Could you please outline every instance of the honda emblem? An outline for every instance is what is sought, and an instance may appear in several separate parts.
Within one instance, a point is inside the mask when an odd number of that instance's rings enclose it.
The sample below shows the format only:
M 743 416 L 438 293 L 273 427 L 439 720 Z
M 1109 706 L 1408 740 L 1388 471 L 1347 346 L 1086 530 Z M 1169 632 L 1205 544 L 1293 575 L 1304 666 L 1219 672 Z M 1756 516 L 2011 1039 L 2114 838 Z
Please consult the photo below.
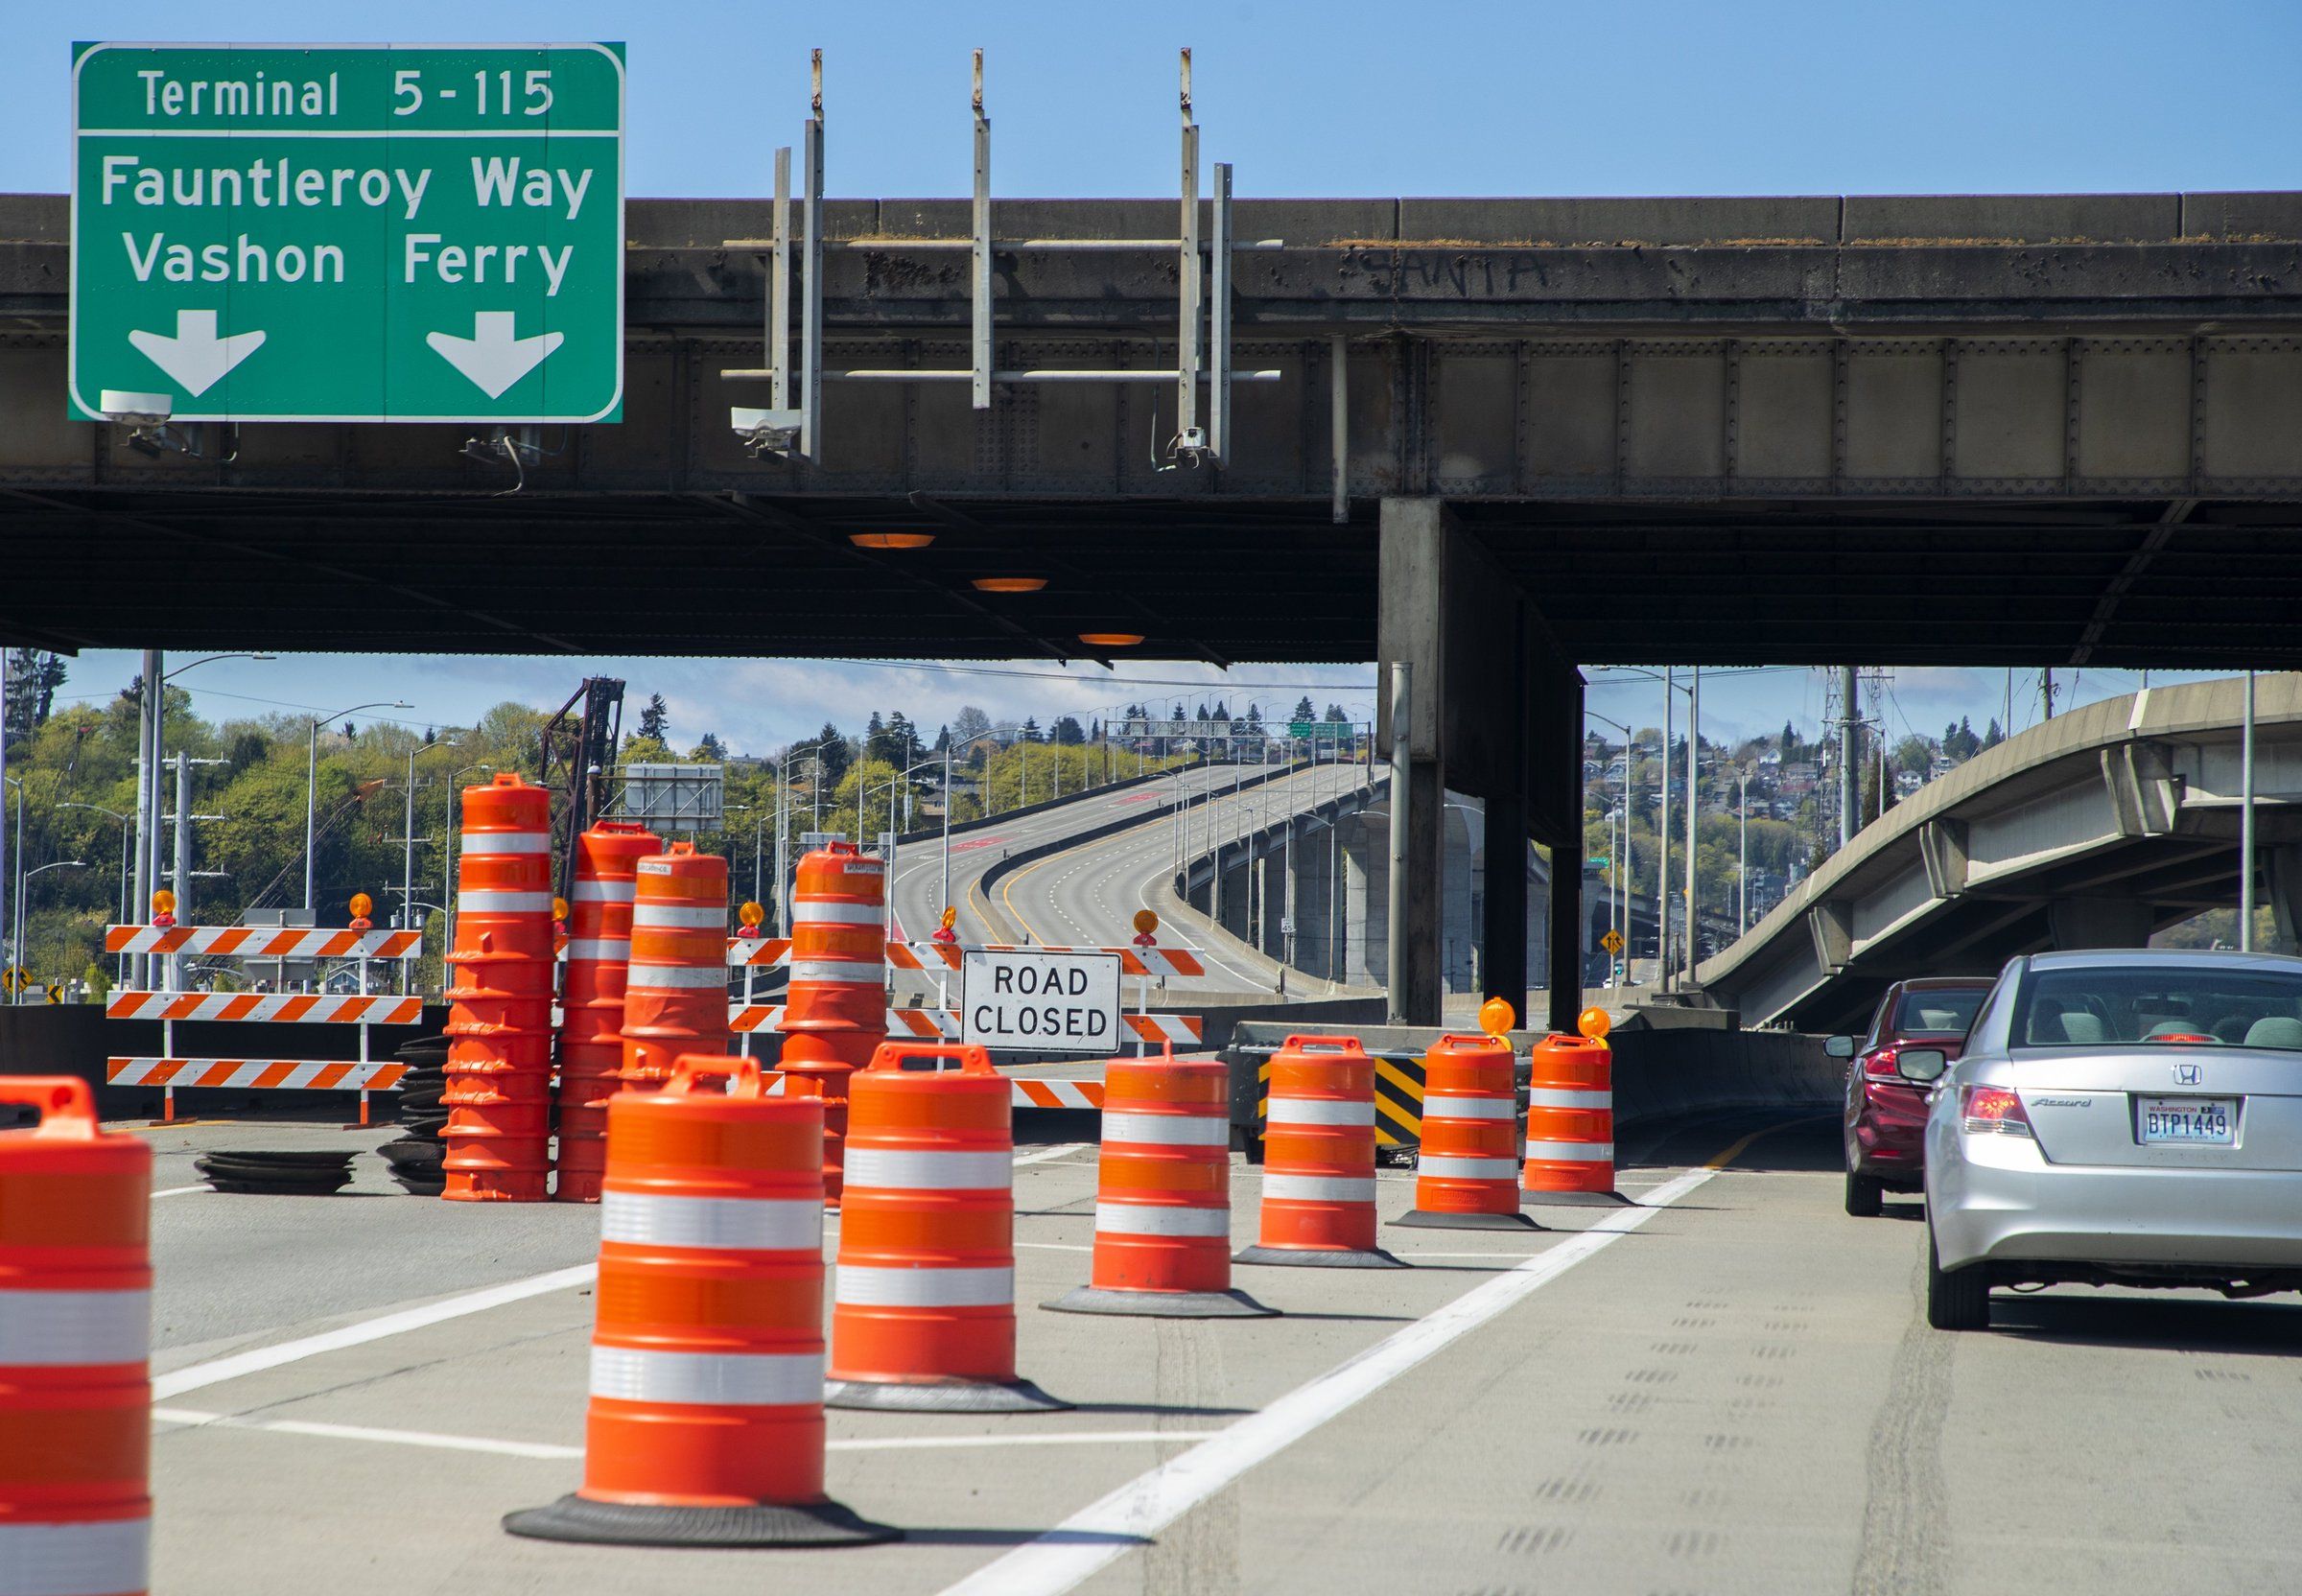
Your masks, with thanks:
M 2173 1066 L 2173 1073 L 2175 1084 L 2183 1086 L 2196 1086 L 2201 1084 L 2202 1074 L 2201 1066 L 2196 1063 L 2178 1063 Z

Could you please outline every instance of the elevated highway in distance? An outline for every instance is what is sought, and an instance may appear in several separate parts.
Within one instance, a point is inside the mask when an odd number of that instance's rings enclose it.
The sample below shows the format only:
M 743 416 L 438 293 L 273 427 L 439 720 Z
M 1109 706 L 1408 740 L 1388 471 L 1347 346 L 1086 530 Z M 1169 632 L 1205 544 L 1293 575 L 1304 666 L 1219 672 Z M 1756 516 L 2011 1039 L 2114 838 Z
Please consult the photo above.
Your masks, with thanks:
M 1858 1025 L 1888 983 L 1906 976 L 1994 973 L 2010 956 L 2048 948 L 2142 947 L 2155 930 L 2239 900 L 2242 679 L 2151 689 L 2076 709 L 2008 739 L 1925 786 L 1861 832 L 1741 940 L 1699 967 L 1700 986 L 1713 1003 L 1739 1010 L 1746 1026 L 1782 1022 L 1812 1031 Z M 2257 902 L 2274 909 L 2282 947 L 2302 946 L 2302 675 L 2263 676 L 2257 688 Z
M 1279 984 L 1277 964 L 1215 930 L 1207 918 L 1177 901 L 1159 884 L 1174 873 L 1179 835 L 1174 810 L 1179 800 L 1187 804 L 1188 847 L 1205 853 L 1210 818 L 1217 840 L 1234 840 L 1255 815 L 1307 809 L 1365 780 L 1359 766 L 1324 764 L 1291 773 L 1273 767 L 1211 763 L 1112 792 L 1092 791 L 1046 810 L 959 833 L 952 839 L 950 899 L 958 911 L 955 929 L 963 943 L 1035 943 L 1061 946 L 1119 946 L 1134 937 L 1133 915 L 1146 906 L 1161 914 L 1161 945 L 1199 952 L 1209 974 L 1170 994 L 1170 1002 L 1195 992 L 1273 993 Z M 923 941 L 938 923 L 943 856 L 938 839 L 902 844 L 890 884 L 891 934 Z M 1015 856 L 1055 849 L 1002 872 Z M 1270 778 L 1234 795 L 1234 782 Z M 1116 825 L 1107 836 L 1083 835 Z

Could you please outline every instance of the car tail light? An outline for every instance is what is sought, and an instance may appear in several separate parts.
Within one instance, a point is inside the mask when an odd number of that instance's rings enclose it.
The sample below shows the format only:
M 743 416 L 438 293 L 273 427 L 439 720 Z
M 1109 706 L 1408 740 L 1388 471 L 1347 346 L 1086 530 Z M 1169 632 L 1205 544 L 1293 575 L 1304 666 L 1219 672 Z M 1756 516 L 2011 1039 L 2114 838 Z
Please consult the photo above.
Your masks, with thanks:
M 1962 1089 L 1961 1111 L 1963 1129 L 1970 1134 L 1997 1133 L 2032 1138 L 2033 1132 L 2017 1093 L 2009 1089 L 1986 1086 L 1967 1086 Z
M 1897 1066 L 1898 1054 L 1896 1047 L 1890 1045 L 1880 1048 L 1866 1058 L 1863 1068 L 1866 1077 L 1876 1080 L 1900 1081 L 1900 1077 Z

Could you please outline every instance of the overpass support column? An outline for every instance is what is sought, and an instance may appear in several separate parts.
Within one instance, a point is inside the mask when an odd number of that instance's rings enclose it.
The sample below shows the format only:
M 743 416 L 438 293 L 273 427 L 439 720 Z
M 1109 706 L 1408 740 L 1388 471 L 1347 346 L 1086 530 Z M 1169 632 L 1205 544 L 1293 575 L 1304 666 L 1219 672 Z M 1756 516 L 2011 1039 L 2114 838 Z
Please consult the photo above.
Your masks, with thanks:
M 1386 711 L 1377 744 L 1388 747 L 1389 668 L 1402 661 L 1411 667 L 1408 768 L 1393 777 L 1409 801 L 1407 880 L 1391 885 L 1405 894 L 1406 978 L 1397 1005 L 1410 1024 L 1439 1024 L 1444 998 L 1444 807 L 1450 790 L 1485 799 L 1487 853 L 1479 959 L 1483 991 L 1523 1008 L 1529 985 L 1525 844 L 1531 837 L 1553 847 L 1550 1021 L 1570 1030 L 1581 1000 L 1580 937 L 1556 930 L 1579 922 L 1581 869 L 1581 678 L 1559 651 L 1528 596 L 1440 499 L 1394 497 L 1381 501 L 1377 647 L 1382 675 L 1376 703 Z
M 2147 947 L 2152 927 L 2153 912 L 2150 904 L 2132 898 L 2072 898 L 2052 901 L 2048 906 L 2051 934 L 2055 951 L 2094 949 L 2130 949 Z

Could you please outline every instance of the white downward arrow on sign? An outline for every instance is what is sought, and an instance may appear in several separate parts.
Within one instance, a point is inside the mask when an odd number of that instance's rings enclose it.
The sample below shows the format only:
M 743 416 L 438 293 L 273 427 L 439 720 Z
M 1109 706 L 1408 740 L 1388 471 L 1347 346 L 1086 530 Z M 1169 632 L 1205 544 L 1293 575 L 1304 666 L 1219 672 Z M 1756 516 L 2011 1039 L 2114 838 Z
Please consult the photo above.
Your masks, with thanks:
M 250 331 L 220 339 L 217 333 L 218 312 L 211 310 L 178 310 L 175 336 L 134 329 L 128 334 L 130 342 L 191 396 L 198 398 L 265 342 L 264 331 Z
M 515 318 L 512 311 L 476 312 L 474 337 L 467 339 L 440 332 L 427 334 L 428 344 L 494 400 L 530 372 L 562 344 L 565 335 L 555 331 L 523 339 L 515 336 Z

